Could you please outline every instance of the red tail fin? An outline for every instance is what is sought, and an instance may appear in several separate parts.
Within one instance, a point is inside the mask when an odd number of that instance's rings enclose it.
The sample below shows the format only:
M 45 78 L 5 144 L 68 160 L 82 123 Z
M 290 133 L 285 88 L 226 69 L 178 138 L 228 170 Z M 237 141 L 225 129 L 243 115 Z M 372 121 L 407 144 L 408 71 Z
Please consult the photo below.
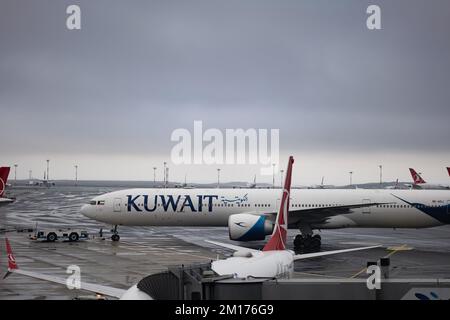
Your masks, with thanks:
M 413 168 L 409 168 L 410 172 L 414 182 L 414 184 L 421 184 L 426 183 L 426 181 L 422 179 L 422 178 Z
M 10 167 L 0 167 L 0 197 L 2 197 L 3 196 L 9 174 L 10 170 Z
M 293 157 L 290 156 L 286 173 L 286 176 L 279 210 L 277 215 L 275 224 L 273 232 L 270 239 L 264 247 L 262 251 L 285 250 L 286 248 L 286 243 L 288 224 L 288 219 L 289 201 L 291 184 L 292 168 L 294 161 Z
M 8 258 L 8 270 L 13 270 L 18 269 L 18 267 L 14 256 L 9 242 L 8 238 L 5 238 L 7 254 Z
M 447 167 L 447 170 L 450 177 L 450 167 Z

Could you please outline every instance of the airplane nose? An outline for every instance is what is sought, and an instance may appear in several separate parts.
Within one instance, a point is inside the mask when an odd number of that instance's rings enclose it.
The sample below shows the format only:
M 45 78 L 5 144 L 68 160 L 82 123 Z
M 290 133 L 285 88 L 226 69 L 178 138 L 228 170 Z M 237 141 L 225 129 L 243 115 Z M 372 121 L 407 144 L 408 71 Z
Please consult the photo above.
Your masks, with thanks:
M 87 204 L 84 204 L 81 208 L 80 213 L 81 211 L 81 214 L 89 218 L 92 218 L 91 212 L 90 208 L 91 206 Z

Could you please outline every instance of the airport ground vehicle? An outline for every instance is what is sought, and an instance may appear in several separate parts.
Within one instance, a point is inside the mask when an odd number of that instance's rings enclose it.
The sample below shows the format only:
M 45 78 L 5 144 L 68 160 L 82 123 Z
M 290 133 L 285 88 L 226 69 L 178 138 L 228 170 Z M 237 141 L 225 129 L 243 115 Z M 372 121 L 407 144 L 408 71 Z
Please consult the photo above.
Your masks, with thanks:
M 67 228 L 69 229 L 51 229 L 45 230 L 41 229 L 37 229 L 33 236 L 29 238 L 33 240 L 38 240 L 52 242 L 58 240 L 74 242 L 81 240 L 88 240 L 89 236 L 88 232 L 83 230 L 75 229 Z

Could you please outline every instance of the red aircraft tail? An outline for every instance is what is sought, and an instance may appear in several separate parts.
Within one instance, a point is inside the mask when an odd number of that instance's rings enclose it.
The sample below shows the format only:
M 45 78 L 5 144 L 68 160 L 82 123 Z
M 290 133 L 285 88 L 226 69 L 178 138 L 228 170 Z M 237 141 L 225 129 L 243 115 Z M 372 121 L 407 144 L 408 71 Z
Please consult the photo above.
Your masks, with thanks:
M 410 172 L 414 182 L 414 184 L 421 184 L 426 183 L 426 181 L 422 179 L 422 178 L 413 168 L 409 168 Z
M 10 167 L 0 167 L 0 197 L 2 197 L 4 193 L 6 186 L 6 185 L 10 170 Z
M 450 167 L 447 167 L 448 174 L 450 177 Z
M 14 256 L 8 238 L 5 238 L 6 246 L 8 261 L 8 270 L 14 270 L 18 269 L 18 267 Z
M 278 213 L 276 217 L 276 221 L 273 232 L 270 239 L 264 247 L 262 251 L 286 250 L 286 244 L 288 224 L 288 219 L 289 201 L 291 184 L 292 168 L 294 161 L 293 157 L 290 155 L 289 159 L 284 186 L 280 206 Z

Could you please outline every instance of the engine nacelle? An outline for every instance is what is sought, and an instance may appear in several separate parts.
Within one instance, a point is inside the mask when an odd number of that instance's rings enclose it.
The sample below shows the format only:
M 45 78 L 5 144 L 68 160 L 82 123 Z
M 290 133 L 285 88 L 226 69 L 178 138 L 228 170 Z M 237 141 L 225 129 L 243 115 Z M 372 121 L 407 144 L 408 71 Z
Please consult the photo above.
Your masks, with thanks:
M 267 219 L 265 215 L 239 214 L 234 214 L 229 217 L 228 222 L 229 234 L 230 240 L 245 241 L 260 240 L 264 240 L 266 235 L 271 234 L 273 229 L 273 222 Z

